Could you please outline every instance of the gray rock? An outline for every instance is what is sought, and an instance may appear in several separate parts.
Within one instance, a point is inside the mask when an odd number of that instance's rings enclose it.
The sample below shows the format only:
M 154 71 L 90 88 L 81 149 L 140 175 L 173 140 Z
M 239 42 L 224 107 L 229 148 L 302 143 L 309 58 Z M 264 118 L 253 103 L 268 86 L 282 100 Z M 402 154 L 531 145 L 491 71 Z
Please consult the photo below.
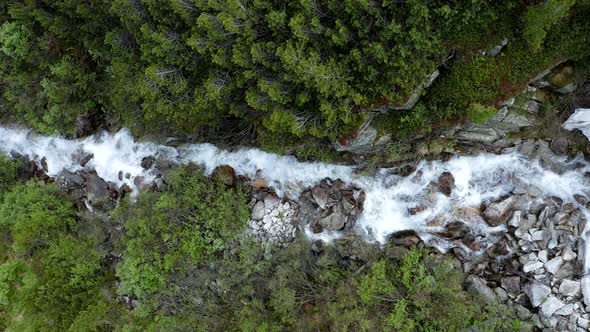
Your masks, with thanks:
M 497 131 L 492 128 L 476 126 L 474 125 L 468 125 L 457 134 L 457 139 L 464 142 L 473 143 L 479 143 L 490 144 L 499 139 L 500 137 Z
M 560 136 L 560 137 L 553 139 L 550 145 L 550 147 L 551 151 L 558 155 L 566 155 L 568 151 L 569 143 L 568 139 L 564 136 Z
M 508 294 L 513 296 L 515 297 L 519 294 L 521 290 L 520 283 L 520 277 L 518 276 L 511 276 L 509 277 L 505 277 L 501 279 L 501 286 L 505 289 Z
M 377 130 L 370 125 L 371 118 L 369 118 L 366 123 L 361 126 L 357 132 L 355 138 L 350 138 L 342 139 L 334 144 L 336 151 L 347 151 L 358 154 L 365 153 L 373 147 L 373 143 L 378 135 Z
M 545 263 L 545 269 L 552 274 L 556 274 L 564 262 L 563 258 L 560 256 L 558 256 L 554 258 Z
M 581 280 L 581 287 L 585 306 L 590 306 L 590 275 L 584 275 Z
M 532 100 L 530 100 L 526 102 L 524 106 L 525 111 L 532 114 L 537 114 L 539 111 L 540 107 L 540 103 L 536 101 Z
M 521 320 L 527 320 L 531 318 L 532 314 L 530 311 L 523 306 L 518 304 L 515 304 L 513 307 L 514 311 L 515 310 L 517 317 Z
M 563 257 L 564 261 L 570 261 L 574 260 L 577 256 L 577 254 L 568 246 L 563 249 L 561 256 Z
M 479 297 L 487 303 L 494 304 L 498 303 L 498 297 L 492 289 L 488 287 L 486 281 L 479 277 L 473 275 L 469 275 L 465 281 L 465 287 L 468 292 L 475 296 Z
M 568 316 L 572 314 L 574 310 L 574 308 L 573 304 L 570 303 L 565 305 L 559 309 L 555 311 L 555 314 L 558 315 L 564 316 Z
M 509 113 L 503 120 L 502 123 L 502 127 L 506 129 L 515 129 L 534 126 L 535 125 L 535 121 L 526 117 L 526 116 L 521 115 L 513 113 Z
M 311 191 L 313 197 L 315 201 L 321 209 L 326 209 L 327 201 L 328 203 L 329 194 L 329 190 L 321 187 L 313 187 Z
M 101 204 L 105 202 L 109 199 L 109 187 L 108 183 L 97 175 L 88 175 L 86 178 L 86 197 L 90 205 L 94 205 Z
M 586 331 L 590 330 L 590 320 L 582 317 L 579 317 L 577 322 L 579 327 L 583 328 Z
M 56 178 L 56 182 L 61 189 L 68 192 L 75 189 L 79 189 L 84 188 L 85 182 L 82 176 L 76 173 L 73 173 L 65 169 L 60 172 Z
M 266 210 L 269 210 L 274 208 L 277 207 L 280 202 L 280 200 L 277 196 L 273 195 L 267 195 L 264 199 L 264 206 Z
M 149 157 L 144 157 L 141 161 L 141 167 L 146 170 L 150 169 L 155 162 L 156 162 L 156 158 L 153 156 L 147 156 Z
M 498 226 L 504 223 L 509 216 L 511 212 L 515 202 L 514 195 L 502 201 L 490 204 L 485 210 L 483 215 L 487 222 L 492 226 Z
M 545 317 L 551 317 L 554 313 L 565 305 L 563 302 L 556 297 L 552 295 L 545 300 L 541 306 L 541 311 L 540 309 L 541 314 Z
M 495 56 L 499 54 L 504 47 L 508 44 L 508 39 L 503 39 L 500 43 L 486 53 L 490 56 Z
M 523 271 L 524 273 L 528 273 L 533 272 L 542 268 L 543 268 L 544 264 L 542 262 L 538 261 L 531 261 L 533 262 L 528 262 L 527 264 L 523 266 Z
M 346 222 L 346 218 L 341 212 L 337 211 L 325 217 L 318 220 L 318 224 L 325 230 L 331 231 L 340 230 L 343 228 Z
M 265 205 L 263 201 L 257 201 L 255 205 L 253 207 L 251 215 L 251 219 L 256 220 L 262 220 L 265 214 Z
M 576 87 L 576 84 L 574 83 L 570 83 L 565 86 L 556 90 L 555 91 L 561 94 L 569 94 L 575 91 Z
M 551 293 L 551 289 L 547 286 L 538 282 L 534 281 L 529 283 L 524 286 L 524 292 L 528 297 L 533 307 L 537 307 L 542 304 L 545 300 Z
M 569 280 L 567 279 L 563 279 L 561 284 L 559 288 L 559 293 L 563 295 L 564 296 L 571 296 L 576 297 L 580 295 L 581 293 L 581 285 L 580 281 Z
M 508 225 L 514 227 L 519 228 L 522 223 L 522 211 L 515 211 L 513 214 L 511 219 L 509 220 Z
M 538 254 L 538 258 L 541 262 L 546 263 L 548 260 L 548 251 L 546 250 L 540 250 Z
M 500 287 L 498 287 L 494 289 L 494 291 L 496 294 L 498 298 L 501 302 L 504 302 L 508 300 L 508 295 L 506 291 L 502 288 Z

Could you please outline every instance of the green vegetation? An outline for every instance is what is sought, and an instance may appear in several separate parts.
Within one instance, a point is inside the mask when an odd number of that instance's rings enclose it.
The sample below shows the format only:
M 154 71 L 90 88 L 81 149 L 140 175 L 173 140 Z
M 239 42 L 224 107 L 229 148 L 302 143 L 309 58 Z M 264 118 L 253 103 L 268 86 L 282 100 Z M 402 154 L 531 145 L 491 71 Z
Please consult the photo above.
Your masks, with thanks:
M 134 203 L 127 199 L 119 205 L 111 222 L 123 226 L 122 235 L 111 229 L 108 237 L 88 229 L 108 229 L 104 220 L 97 221 L 76 212 L 75 206 L 52 185 L 34 182 L 18 183 L 13 171 L 2 174 L 3 183 L 12 183 L 3 194 L 0 204 L 0 226 L 4 234 L 0 242 L 0 329 L 8 331 L 320 331 L 366 331 L 385 330 L 408 331 L 459 331 L 475 325 L 482 331 L 511 331 L 518 328 L 520 322 L 508 318 L 510 314 L 480 303 L 461 288 L 461 275 L 444 256 L 430 254 L 429 250 L 419 247 L 409 250 L 396 247 L 381 249 L 361 239 L 344 239 L 316 249 L 302 236 L 285 249 L 261 245 L 244 232 L 249 213 L 247 189 L 239 187 L 228 187 L 221 182 L 203 176 L 198 169 L 189 166 L 175 171 L 166 177 L 169 184 L 163 192 L 143 192 Z
M 473 0 L 351 1 L 262 1 L 120 0 L 87 2 L 74 0 L 10 0 L 0 4 L 0 104 L 4 121 L 23 122 L 45 133 L 76 134 L 76 119 L 82 116 L 116 127 L 128 126 L 137 134 L 165 133 L 195 135 L 202 139 L 220 139 L 231 143 L 254 140 L 266 149 L 312 158 L 329 157 L 329 142 L 352 133 L 363 120 L 368 108 L 401 105 L 436 67 L 445 62 L 442 76 L 427 92 L 422 105 L 410 111 L 394 111 L 377 121 L 381 131 L 400 136 L 420 130 L 428 130 L 431 124 L 464 117 L 472 103 L 489 106 L 516 92 L 525 81 L 556 61 L 570 58 L 576 60 L 589 54 L 590 23 L 585 19 L 590 11 L 588 0 L 551 0 L 524 5 L 522 1 Z M 477 55 L 505 38 L 509 40 L 507 50 L 498 57 L 486 57 Z
M 244 190 L 218 190 L 221 185 L 193 170 L 183 168 L 171 176 L 170 191 L 161 194 L 149 193 L 143 194 L 135 204 L 128 202 L 119 208 L 118 215 L 125 220 L 125 228 L 126 232 L 124 258 L 118 270 L 118 274 L 122 282 L 122 291 L 142 298 L 158 290 L 166 288 L 166 283 L 171 277 L 184 272 L 186 268 L 198 262 L 213 258 L 225 249 L 228 242 L 243 231 L 249 216 L 248 200 Z
M 459 38 L 455 42 L 457 52 L 454 59 L 442 70 L 442 74 L 428 90 L 424 96 L 411 112 L 391 112 L 376 119 L 374 123 L 381 132 L 394 134 L 401 137 L 419 132 L 428 132 L 433 128 L 458 121 L 469 120 L 483 121 L 485 117 L 480 118 L 476 109 L 495 107 L 499 109 L 502 102 L 521 92 L 529 81 L 542 71 L 568 59 L 585 63 L 590 55 L 590 25 L 585 18 L 590 12 L 590 1 L 545 1 L 528 7 L 525 17 L 520 17 L 523 8 L 517 8 L 510 14 L 497 21 L 498 29 L 494 34 L 499 39 L 505 38 L 510 42 L 498 56 L 481 55 L 478 51 L 490 48 L 494 45 L 480 45 L 475 49 L 467 49 L 463 45 L 471 45 L 470 38 L 465 39 Z M 521 35 L 523 29 L 527 33 L 535 36 Z M 467 35 L 457 34 L 462 37 Z
M 576 0 L 550 0 L 537 4 L 533 5 L 529 7 L 525 18 L 526 24 L 524 31 L 524 37 L 530 44 L 533 50 L 539 50 L 543 42 L 547 35 L 547 31 L 561 19 L 567 16 L 571 8 L 576 2 Z
M 28 330 L 59 331 L 66 331 L 78 317 L 92 306 L 101 301 L 105 301 L 102 289 L 106 279 L 100 263 L 105 256 L 98 252 L 92 239 L 76 237 L 77 222 L 73 205 L 60 195 L 56 187 L 31 182 L 24 184 L 17 184 L 6 193 L 0 207 L 0 226 L 5 234 L 2 239 L 2 258 L 0 268 L 0 305 L 1 315 L 0 326 L 3 330 L 22 331 Z

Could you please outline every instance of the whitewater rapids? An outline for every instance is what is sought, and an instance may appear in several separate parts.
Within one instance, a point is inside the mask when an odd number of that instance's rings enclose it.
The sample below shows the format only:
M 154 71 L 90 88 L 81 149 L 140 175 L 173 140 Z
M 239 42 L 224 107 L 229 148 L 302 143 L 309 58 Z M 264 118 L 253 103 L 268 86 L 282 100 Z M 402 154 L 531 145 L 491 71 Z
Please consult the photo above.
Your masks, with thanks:
M 366 195 L 363 212 L 358 221 L 355 230 L 371 240 L 384 243 L 390 234 L 404 230 L 413 230 L 427 238 L 431 232 L 442 231 L 442 226 L 433 226 L 428 222 L 447 219 L 460 209 L 479 208 L 482 203 L 488 203 L 510 194 L 517 188 L 532 188 L 540 194 L 536 200 L 557 196 L 565 203 L 572 203 L 590 221 L 590 212 L 573 197 L 577 194 L 590 197 L 590 181 L 584 174 L 590 171 L 590 164 L 581 157 L 570 160 L 555 157 L 554 164 L 562 165 L 565 171 L 557 173 L 545 167 L 537 160 L 532 160 L 517 153 L 499 155 L 493 154 L 481 154 L 477 156 L 456 156 L 447 161 L 420 161 L 413 173 L 407 176 L 399 176 L 391 169 L 382 169 L 373 177 L 359 175 L 354 167 L 316 162 L 301 162 L 291 156 L 281 156 L 254 149 L 243 148 L 235 151 L 224 151 L 211 144 L 190 144 L 174 147 L 148 142 L 137 142 L 127 129 L 114 133 L 103 133 L 83 139 L 70 140 L 55 136 L 49 137 L 35 134 L 29 130 L 21 128 L 0 127 L 0 152 L 9 156 L 17 153 L 46 166 L 48 175 L 54 177 L 64 169 L 74 172 L 83 169 L 94 169 L 99 177 L 120 186 L 126 184 L 137 192 L 134 179 L 141 177 L 145 183 L 157 179 L 152 169 L 146 170 L 140 166 L 144 157 L 154 156 L 180 165 L 194 163 L 202 166 L 209 175 L 217 166 L 228 165 L 234 168 L 237 174 L 251 178 L 263 177 L 280 196 L 296 200 L 301 192 L 315 185 L 325 178 L 340 179 L 365 191 Z M 432 186 L 443 172 L 450 172 L 455 180 L 455 186 L 450 196 L 432 190 Z M 585 296 L 590 304 L 590 255 L 585 255 L 583 286 Z M 504 231 L 506 226 L 491 227 L 483 223 L 470 226 L 485 236 Z M 308 232 L 308 236 L 330 239 L 338 237 L 340 233 L 324 233 L 315 236 Z M 94 157 L 83 167 L 79 164 L 82 157 L 90 155 Z M 588 253 L 588 230 L 581 234 Z M 425 209 L 413 216 L 409 210 L 419 206 Z M 445 243 L 429 243 L 445 251 Z
M 194 163 L 203 166 L 208 175 L 219 165 L 228 165 L 234 168 L 237 174 L 252 178 L 263 177 L 278 194 L 295 200 L 302 191 L 315 185 L 325 178 L 339 179 L 363 189 L 366 195 L 363 213 L 358 221 L 358 228 L 373 240 L 384 242 L 389 234 L 403 230 L 428 231 L 431 227 L 426 224 L 437 217 L 441 217 L 459 208 L 476 207 L 508 195 L 516 186 L 535 187 L 543 194 L 538 198 L 557 196 L 567 203 L 572 203 L 586 214 L 586 208 L 578 204 L 574 198 L 576 193 L 590 198 L 590 182 L 583 174 L 590 171 L 590 163 L 579 158 L 568 162 L 564 158 L 554 162 L 577 166 L 559 174 L 545 168 L 538 161 L 529 159 L 517 153 L 500 155 L 488 154 L 455 157 L 447 161 L 420 162 L 413 173 L 404 177 L 394 174 L 391 169 L 381 169 L 373 178 L 356 173 L 354 167 L 316 162 L 300 162 L 291 156 L 281 156 L 254 149 L 241 149 L 234 151 L 223 151 L 211 144 L 187 144 L 176 148 L 149 142 L 137 142 L 125 128 L 115 134 L 105 133 L 78 140 L 36 135 L 25 129 L 0 127 L 0 151 L 7 155 L 16 152 L 40 163 L 43 158 L 50 176 L 56 176 L 64 169 L 74 172 L 83 169 L 94 169 L 98 175 L 107 181 L 121 185 L 125 184 L 135 189 L 134 178 L 141 177 L 147 182 L 155 180 L 155 174 L 141 167 L 142 158 L 153 156 L 178 164 Z M 439 193 L 432 194 L 431 185 L 444 172 L 450 172 L 455 177 L 455 187 L 449 197 Z M 426 210 L 415 215 L 409 215 L 408 209 L 422 205 Z M 80 166 L 79 158 L 91 154 L 95 155 L 84 167 Z M 121 172 L 129 176 L 120 177 Z

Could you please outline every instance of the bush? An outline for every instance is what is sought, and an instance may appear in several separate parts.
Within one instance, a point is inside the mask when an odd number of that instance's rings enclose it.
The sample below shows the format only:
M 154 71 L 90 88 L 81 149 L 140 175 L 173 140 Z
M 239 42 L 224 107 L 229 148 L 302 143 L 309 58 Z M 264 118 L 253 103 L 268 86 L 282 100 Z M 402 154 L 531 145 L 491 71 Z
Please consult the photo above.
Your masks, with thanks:
M 524 37 L 529 43 L 532 49 L 536 51 L 540 49 L 543 42 L 547 35 L 547 31 L 561 19 L 568 15 L 569 10 L 573 7 L 577 0 L 547 0 L 529 7 L 525 19 L 526 23 L 524 31 Z
M 123 220 L 126 234 L 124 241 L 125 250 L 124 257 L 117 273 L 121 280 L 123 293 L 132 294 L 141 298 L 153 292 L 165 289 L 167 282 L 170 278 L 202 260 L 212 259 L 225 248 L 228 242 L 243 231 L 249 216 L 248 199 L 245 191 L 239 188 L 229 189 L 211 179 L 205 177 L 197 170 L 182 168 L 172 176 L 169 188 L 165 193 L 145 193 L 140 196 L 137 203 L 127 202 L 118 209 L 117 215 Z
M 44 185 L 30 181 L 29 183 L 16 185 L 12 190 L 6 193 L 3 201 L 0 205 L 0 225 L 10 228 L 12 251 L 18 256 L 25 256 L 32 255 L 37 249 L 48 247 L 59 234 L 73 232 L 78 228 L 72 203 L 66 200 L 60 195 L 59 190 L 56 185 Z

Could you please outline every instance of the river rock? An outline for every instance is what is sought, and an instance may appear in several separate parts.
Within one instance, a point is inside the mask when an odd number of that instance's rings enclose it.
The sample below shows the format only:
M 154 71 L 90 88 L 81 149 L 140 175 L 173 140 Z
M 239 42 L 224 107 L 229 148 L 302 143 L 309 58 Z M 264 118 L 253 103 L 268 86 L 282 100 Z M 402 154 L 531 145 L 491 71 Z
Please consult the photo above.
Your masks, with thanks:
M 553 139 L 550 145 L 550 147 L 551 151 L 557 155 L 565 155 L 567 154 L 569 145 L 568 138 L 564 136 L 560 136 L 560 137 Z
M 223 183 L 227 186 L 234 186 L 236 183 L 236 175 L 235 171 L 231 166 L 225 165 L 221 165 L 217 167 L 213 170 L 212 176 L 213 178 Z
M 353 228 L 358 217 L 361 213 L 363 206 L 365 197 L 365 193 L 354 188 L 339 180 L 324 179 L 320 183 L 309 190 L 304 191 L 299 198 L 300 209 L 299 212 L 299 219 L 302 225 L 310 225 L 313 231 L 317 233 L 322 231 L 349 230 Z
M 107 182 L 98 176 L 93 174 L 86 175 L 86 197 L 90 205 L 95 206 L 99 206 L 107 202 L 108 202 L 110 195 L 109 186 Z
M 75 189 L 80 189 L 84 187 L 85 183 L 84 178 L 80 175 L 78 173 L 74 173 L 64 169 L 60 172 L 56 178 L 56 182 L 63 191 L 69 192 Z
M 344 226 L 346 222 L 346 217 L 339 211 L 337 211 L 327 216 L 322 218 L 317 221 L 323 230 L 332 231 L 341 230 Z
M 439 176 L 438 181 L 438 187 L 440 192 L 449 197 L 451 193 L 455 183 L 455 180 L 451 172 L 444 172 Z
M 558 256 L 554 258 L 545 263 L 545 269 L 552 274 L 556 274 L 564 262 L 563 258 L 560 256 Z
M 563 302 L 556 297 L 552 295 L 545 300 L 541 306 L 541 309 L 540 311 L 544 317 L 551 317 L 554 313 L 565 305 Z
M 416 232 L 411 230 L 406 231 L 402 231 L 396 232 L 389 236 L 389 242 L 394 245 L 397 245 L 405 247 L 412 247 L 419 243 L 420 239 Z
M 498 226 L 504 223 L 509 216 L 515 202 L 515 198 L 512 196 L 502 201 L 490 204 L 485 210 L 483 215 L 486 221 L 492 226 Z
M 330 192 L 328 189 L 320 187 L 314 187 L 311 191 L 313 197 L 318 206 L 322 209 L 326 209 Z
M 564 296 L 571 296 L 576 297 L 580 295 L 581 293 L 581 285 L 580 281 L 569 280 L 567 279 L 563 279 L 559 288 L 559 293 L 563 295 Z
M 547 286 L 536 281 L 532 281 L 534 282 L 529 283 L 524 286 L 524 291 L 534 308 L 540 306 L 551 293 L 551 289 Z
M 255 190 L 256 189 L 268 188 L 269 184 L 267 183 L 269 182 L 264 179 L 260 178 L 257 178 L 252 181 L 252 186 Z
M 262 220 L 265 214 L 265 205 L 263 201 L 257 201 L 255 205 L 253 207 L 251 215 L 251 219 L 256 220 Z
M 490 304 L 495 304 L 499 301 L 497 294 L 489 287 L 487 285 L 486 281 L 483 279 L 474 275 L 469 275 L 465 281 L 465 287 L 468 292 L 477 297 L 479 297 L 487 303 Z
M 505 277 L 501 279 L 501 286 L 506 290 L 508 294 L 515 297 L 519 294 L 520 294 L 521 289 L 520 284 L 520 277 L 518 276 L 511 276 L 509 277 Z
M 148 170 L 149 169 L 153 166 L 156 161 L 156 158 L 153 156 L 148 156 L 141 159 L 141 166 L 144 170 Z

